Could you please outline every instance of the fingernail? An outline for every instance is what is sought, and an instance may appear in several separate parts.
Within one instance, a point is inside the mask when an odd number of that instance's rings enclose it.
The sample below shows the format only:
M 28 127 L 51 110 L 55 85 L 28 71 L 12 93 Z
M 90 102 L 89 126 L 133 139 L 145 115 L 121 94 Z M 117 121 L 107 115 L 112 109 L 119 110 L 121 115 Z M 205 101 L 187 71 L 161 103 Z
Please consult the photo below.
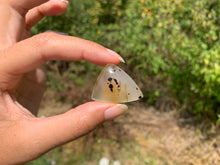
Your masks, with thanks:
M 124 59 L 117 53 L 115 51 L 108 49 L 106 50 L 112 55 L 117 57 L 121 62 L 125 63 Z
M 67 0 L 59 0 L 62 1 L 68 4 L 70 2 Z
M 64 2 L 68 4 L 70 2 L 67 0 L 50 0 L 52 1 L 56 2 L 54 1 L 60 1 Z
M 127 105 L 123 104 L 118 104 L 106 110 L 104 116 L 105 114 L 105 120 L 108 121 L 106 120 L 111 120 L 121 115 L 128 109 Z

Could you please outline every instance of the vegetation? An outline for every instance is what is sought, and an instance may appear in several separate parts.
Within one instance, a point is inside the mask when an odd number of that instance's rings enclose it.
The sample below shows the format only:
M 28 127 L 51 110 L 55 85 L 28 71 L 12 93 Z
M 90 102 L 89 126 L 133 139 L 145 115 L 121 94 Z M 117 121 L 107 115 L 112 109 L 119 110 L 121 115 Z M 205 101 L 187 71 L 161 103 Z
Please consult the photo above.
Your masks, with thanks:
M 218 124 L 220 124 L 220 28 L 220 1 L 216 0 L 197 0 L 193 1 L 187 0 L 85 0 L 83 1 L 75 0 L 70 3 L 68 11 L 63 16 L 48 17 L 41 21 L 33 30 L 34 34 L 48 30 L 58 31 L 94 41 L 112 49 L 116 51 L 124 57 L 129 70 L 135 74 L 145 93 L 146 103 L 156 104 L 160 100 L 168 100 L 170 105 L 174 106 L 182 110 L 187 110 L 191 113 L 201 117 L 208 117 Z M 51 66 L 58 66 L 58 70 L 65 75 L 60 79 L 51 69 L 49 73 L 49 86 L 58 90 L 64 90 L 72 87 L 62 79 L 76 82 L 76 85 L 83 84 L 87 78 L 88 74 L 92 76 L 97 74 L 101 68 L 85 62 L 52 62 L 49 68 L 54 68 Z

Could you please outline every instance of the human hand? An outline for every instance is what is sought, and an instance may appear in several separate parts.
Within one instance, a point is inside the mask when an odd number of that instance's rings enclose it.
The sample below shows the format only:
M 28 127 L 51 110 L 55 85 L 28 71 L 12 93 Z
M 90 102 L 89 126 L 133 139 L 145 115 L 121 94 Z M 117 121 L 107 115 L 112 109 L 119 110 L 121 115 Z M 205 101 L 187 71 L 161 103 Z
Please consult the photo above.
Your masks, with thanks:
M 63 114 L 46 118 L 38 118 L 34 116 L 37 112 L 41 98 L 45 88 L 45 75 L 43 71 L 40 67 L 46 62 L 52 60 L 85 60 L 100 65 L 104 65 L 108 63 L 116 64 L 120 62 L 120 56 L 117 54 L 93 42 L 81 39 L 75 37 L 65 36 L 50 32 L 43 33 L 27 39 L 29 29 L 46 15 L 55 15 L 62 14 L 67 9 L 67 2 L 60 0 L 2 0 L 0 3 L 0 11 L 1 9 L 0 22 L 1 26 L 0 31 L 0 111 L 0 164 L 19 164 L 27 162 L 40 156 L 49 150 L 57 146 L 77 138 L 87 133 L 106 120 L 110 120 L 122 114 L 127 106 L 108 103 L 90 102 L 77 107 Z

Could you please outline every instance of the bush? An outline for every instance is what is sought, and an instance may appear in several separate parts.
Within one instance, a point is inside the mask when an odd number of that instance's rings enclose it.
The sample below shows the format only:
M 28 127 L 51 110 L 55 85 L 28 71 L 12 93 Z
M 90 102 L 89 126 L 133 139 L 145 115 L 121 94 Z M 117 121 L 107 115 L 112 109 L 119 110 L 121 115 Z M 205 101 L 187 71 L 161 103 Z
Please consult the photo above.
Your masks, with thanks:
M 149 101 L 153 102 L 159 97 L 171 97 L 176 99 L 182 107 L 199 116 L 210 117 L 215 120 L 220 112 L 220 43 L 219 39 L 220 35 L 220 2 L 217 0 L 197 0 L 193 1 L 187 0 L 168 0 L 164 1 L 160 0 L 90 0 L 80 1 L 76 0 L 70 3 L 69 9 L 66 14 L 62 16 L 46 18 L 34 29 L 35 33 L 49 29 L 63 32 L 86 39 L 92 40 L 117 51 L 126 59 L 129 70 L 135 73 L 143 85 L 143 88 Z M 152 88 L 151 83 L 152 80 L 160 83 Z M 91 66 L 90 70 L 97 70 L 96 66 Z M 170 90 L 162 90 L 167 87 Z

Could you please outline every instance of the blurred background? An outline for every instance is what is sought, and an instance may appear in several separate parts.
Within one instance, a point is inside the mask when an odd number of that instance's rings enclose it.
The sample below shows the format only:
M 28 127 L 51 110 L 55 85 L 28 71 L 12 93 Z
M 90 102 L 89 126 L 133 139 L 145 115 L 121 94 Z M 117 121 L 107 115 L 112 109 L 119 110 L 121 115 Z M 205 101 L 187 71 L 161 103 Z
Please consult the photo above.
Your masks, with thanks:
M 140 101 L 129 103 L 129 109 L 124 116 L 102 125 L 90 134 L 75 141 L 55 149 L 42 157 L 27 164 L 32 165 L 97 165 L 105 159 L 109 165 L 207 165 L 215 165 L 220 164 L 220 137 L 219 133 L 220 115 L 220 0 L 92 0 L 75 0 L 70 2 L 67 12 L 61 16 L 47 17 L 33 28 L 33 35 L 50 30 L 64 33 L 93 41 L 98 43 L 117 52 L 126 60 L 126 64 L 119 64 L 137 83 L 144 93 L 144 98 Z M 46 92 L 41 107 L 39 117 L 45 117 L 62 113 L 71 108 L 91 100 L 91 92 L 96 79 L 102 68 L 84 61 L 75 62 L 69 61 L 53 61 L 45 65 L 48 79 Z

